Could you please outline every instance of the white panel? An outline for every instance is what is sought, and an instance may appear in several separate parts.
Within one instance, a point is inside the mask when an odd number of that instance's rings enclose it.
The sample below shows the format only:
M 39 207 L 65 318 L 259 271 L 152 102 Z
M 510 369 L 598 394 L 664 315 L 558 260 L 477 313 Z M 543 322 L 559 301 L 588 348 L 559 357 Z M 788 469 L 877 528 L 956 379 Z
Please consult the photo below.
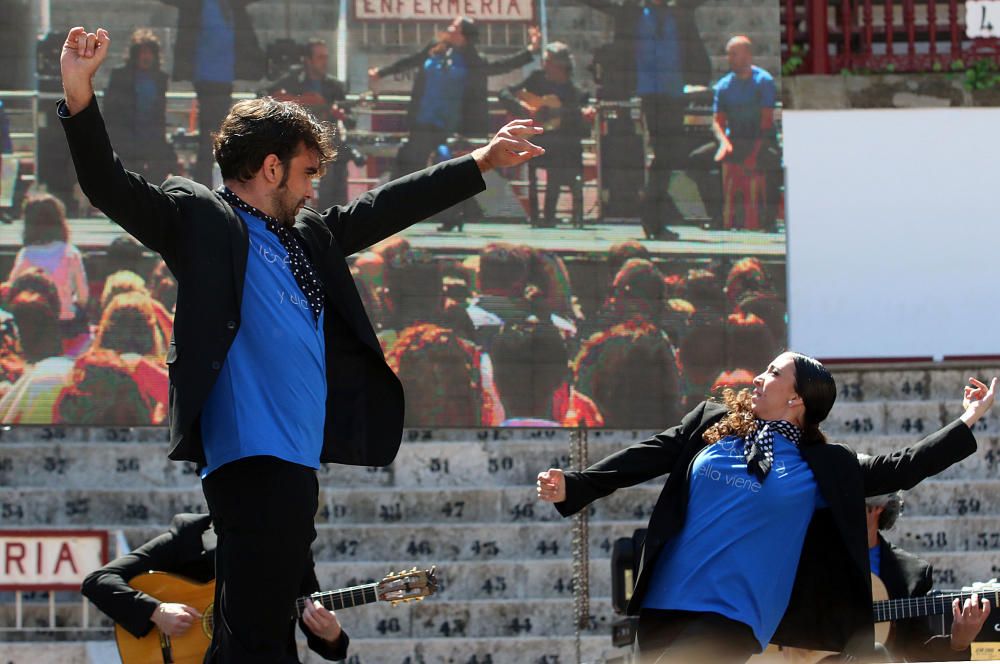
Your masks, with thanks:
M 1000 151 L 1000 109 L 944 109 L 825 111 L 788 111 L 783 114 L 784 154 L 787 172 L 790 347 L 819 358 L 870 358 L 1000 354 L 1000 297 L 997 276 L 1000 265 L 1000 187 L 997 157 Z

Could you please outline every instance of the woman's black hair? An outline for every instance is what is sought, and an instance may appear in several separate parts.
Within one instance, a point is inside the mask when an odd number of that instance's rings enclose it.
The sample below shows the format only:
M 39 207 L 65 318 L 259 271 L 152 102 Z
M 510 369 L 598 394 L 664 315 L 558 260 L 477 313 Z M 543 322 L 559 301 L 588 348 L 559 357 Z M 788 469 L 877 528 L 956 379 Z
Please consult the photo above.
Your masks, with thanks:
M 799 353 L 789 352 L 793 359 L 795 374 L 795 392 L 802 398 L 805 409 L 802 425 L 804 442 L 815 443 L 824 443 L 827 439 L 819 429 L 820 423 L 824 421 L 831 411 L 837 396 L 837 388 L 835 380 L 829 370 L 817 360 Z

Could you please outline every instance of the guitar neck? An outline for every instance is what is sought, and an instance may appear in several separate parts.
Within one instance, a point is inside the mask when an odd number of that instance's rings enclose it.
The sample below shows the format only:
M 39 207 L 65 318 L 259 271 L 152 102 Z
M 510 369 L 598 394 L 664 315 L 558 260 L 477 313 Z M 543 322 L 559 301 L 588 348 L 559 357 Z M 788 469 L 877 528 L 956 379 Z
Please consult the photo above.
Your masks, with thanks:
M 951 610 L 952 603 L 956 598 L 962 603 L 973 596 L 973 592 L 964 592 L 960 593 L 950 593 L 912 598 L 879 601 L 872 604 L 875 623 L 942 614 Z M 1000 599 L 1000 591 L 975 592 L 980 601 L 988 598 L 995 607 Z
M 310 596 L 298 598 L 296 602 L 296 617 L 301 618 L 305 607 L 313 601 L 318 601 L 329 610 L 334 611 L 376 602 L 378 601 L 377 588 L 379 583 L 373 583 L 338 590 L 316 593 Z

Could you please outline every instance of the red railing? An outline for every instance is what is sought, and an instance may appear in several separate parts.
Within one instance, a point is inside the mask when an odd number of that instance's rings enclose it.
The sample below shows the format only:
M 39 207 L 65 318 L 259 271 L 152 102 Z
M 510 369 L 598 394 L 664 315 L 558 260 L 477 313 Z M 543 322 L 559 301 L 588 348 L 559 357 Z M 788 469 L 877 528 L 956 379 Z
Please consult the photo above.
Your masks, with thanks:
M 965 33 L 965 7 L 956 0 L 784 0 L 782 57 L 788 74 L 831 74 L 847 70 L 857 72 L 918 72 L 951 71 L 957 61 L 965 67 L 978 60 L 989 59 L 1000 66 L 1000 39 L 969 39 Z M 947 1 L 947 15 L 943 16 L 938 5 Z

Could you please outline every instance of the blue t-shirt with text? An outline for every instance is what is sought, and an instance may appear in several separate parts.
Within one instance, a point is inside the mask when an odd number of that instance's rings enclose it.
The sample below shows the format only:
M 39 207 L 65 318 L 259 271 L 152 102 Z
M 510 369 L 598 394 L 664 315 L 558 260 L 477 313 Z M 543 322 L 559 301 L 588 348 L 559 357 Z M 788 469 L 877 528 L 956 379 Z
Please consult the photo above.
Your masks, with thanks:
M 743 79 L 731 72 L 725 76 L 714 86 L 714 113 L 725 113 L 727 122 L 727 136 L 734 138 L 756 139 L 765 137 L 765 133 L 761 129 L 761 109 L 773 109 L 776 104 L 777 93 L 774 78 L 765 70 L 753 65 L 750 77 Z M 773 128 L 765 132 L 768 136 L 773 134 Z
M 827 506 L 818 489 L 811 469 L 800 455 L 799 449 L 782 435 L 775 434 L 773 467 L 762 483 L 748 473 L 741 439 L 730 436 L 700 451 L 691 468 L 687 516 L 681 531 L 663 548 L 655 564 L 643 608 L 716 613 L 749 626 L 763 649 L 769 642 L 787 608 L 806 532 L 815 509 Z
M 202 478 L 227 463 L 247 457 L 267 455 L 312 468 L 318 468 L 323 443 L 327 394 L 324 328 L 324 313 L 315 321 L 307 301 L 288 266 L 287 252 L 276 235 L 266 228 L 265 222 L 241 210 L 236 210 L 247 226 L 249 238 L 249 248 L 241 309 L 241 325 L 207 400 L 200 420 L 207 463 Z

